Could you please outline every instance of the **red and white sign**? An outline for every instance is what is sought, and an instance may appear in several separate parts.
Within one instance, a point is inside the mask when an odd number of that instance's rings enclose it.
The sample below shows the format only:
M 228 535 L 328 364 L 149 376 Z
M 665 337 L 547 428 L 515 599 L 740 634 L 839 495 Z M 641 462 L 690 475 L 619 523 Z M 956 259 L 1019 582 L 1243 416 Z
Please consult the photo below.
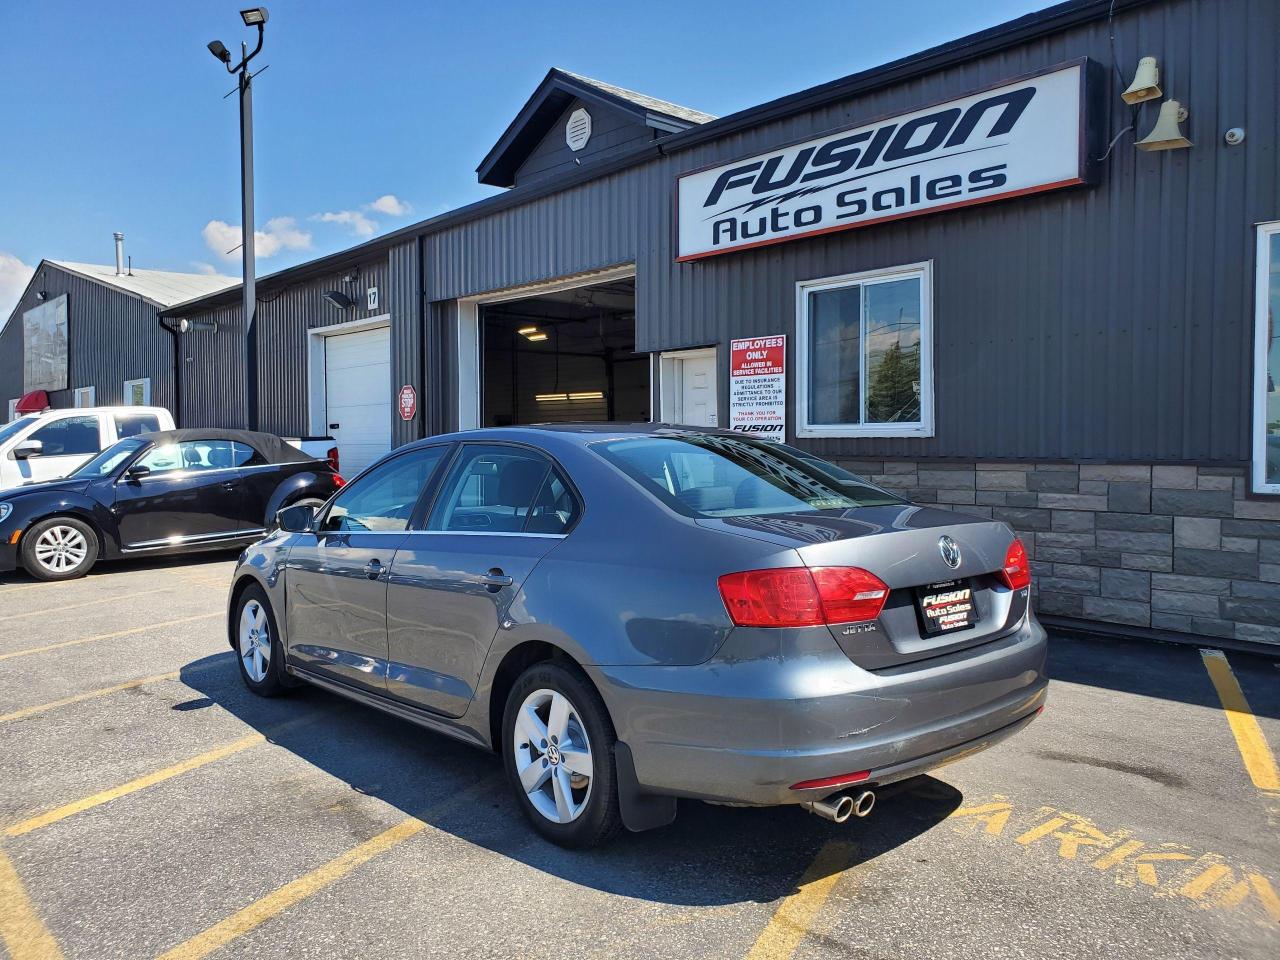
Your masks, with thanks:
M 730 383 L 730 428 L 775 442 L 784 442 L 786 427 L 786 337 L 781 335 L 733 340 L 731 344 Z
M 398 409 L 402 420 L 408 421 L 413 419 L 417 412 L 418 400 L 415 388 L 411 385 L 406 384 L 400 388 L 398 399 Z

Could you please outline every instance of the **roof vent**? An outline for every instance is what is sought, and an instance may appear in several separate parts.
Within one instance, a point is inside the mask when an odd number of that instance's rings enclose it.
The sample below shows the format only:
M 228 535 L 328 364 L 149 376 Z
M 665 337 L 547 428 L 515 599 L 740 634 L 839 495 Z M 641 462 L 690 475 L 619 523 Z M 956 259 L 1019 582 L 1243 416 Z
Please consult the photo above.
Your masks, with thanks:
M 565 133 L 567 144 L 572 151 L 577 152 L 584 148 L 590 139 L 592 127 L 591 115 L 583 108 L 578 108 L 571 113 L 567 121 Z

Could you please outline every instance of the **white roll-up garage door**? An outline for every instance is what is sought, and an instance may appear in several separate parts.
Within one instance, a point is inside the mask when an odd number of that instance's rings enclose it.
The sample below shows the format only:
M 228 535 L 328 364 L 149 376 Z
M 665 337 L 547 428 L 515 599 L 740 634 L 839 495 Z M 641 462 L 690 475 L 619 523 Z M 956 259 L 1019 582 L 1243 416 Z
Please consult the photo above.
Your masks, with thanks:
M 342 472 L 348 479 L 391 449 L 392 390 L 390 380 L 390 329 L 384 328 L 325 337 L 325 382 L 327 430 L 337 441 Z

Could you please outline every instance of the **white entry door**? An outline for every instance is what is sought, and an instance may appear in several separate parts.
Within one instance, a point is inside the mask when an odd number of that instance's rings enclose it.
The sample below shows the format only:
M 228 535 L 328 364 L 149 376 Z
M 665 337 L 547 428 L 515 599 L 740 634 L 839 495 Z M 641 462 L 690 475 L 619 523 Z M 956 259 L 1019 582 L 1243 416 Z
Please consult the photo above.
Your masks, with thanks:
M 714 427 L 719 425 L 717 403 L 717 354 L 714 348 L 663 354 L 661 364 L 663 415 L 663 421 L 693 426 Z
M 391 449 L 392 409 L 392 389 L 390 379 L 390 331 L 388 327 L 325 337 L 325 391 L 327 432 L 337 440 L 342 474 L 350 478 Z

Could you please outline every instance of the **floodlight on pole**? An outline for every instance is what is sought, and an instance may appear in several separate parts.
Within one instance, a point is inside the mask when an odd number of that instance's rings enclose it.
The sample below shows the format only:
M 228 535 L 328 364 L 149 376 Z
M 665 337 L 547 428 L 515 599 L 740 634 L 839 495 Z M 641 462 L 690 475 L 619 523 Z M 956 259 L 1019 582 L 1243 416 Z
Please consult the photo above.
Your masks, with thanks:
M 243 333 L 245 341 L 245 395 L 246 427 L 255 431 L 258 425 L 257 392 L 257 339 L 255 327 L 256 309 L 255 248 L 252 107 L 252 78 L 249 63 L 262 49 L 264 38 L 264 26 L 268 19 L 266 7 L 256 7 L 240 11 L 244 25 L 257 27 L 257 42 L 251 53 L 246 42 L 241 44 L 242 55 L 239 63 L 233 66 L 231 54 L 222 42 L 216 40 L 208 43 L 208 50 L 224 64 L 229 74 L 238 74 L 240 118 L 242 209 Z

